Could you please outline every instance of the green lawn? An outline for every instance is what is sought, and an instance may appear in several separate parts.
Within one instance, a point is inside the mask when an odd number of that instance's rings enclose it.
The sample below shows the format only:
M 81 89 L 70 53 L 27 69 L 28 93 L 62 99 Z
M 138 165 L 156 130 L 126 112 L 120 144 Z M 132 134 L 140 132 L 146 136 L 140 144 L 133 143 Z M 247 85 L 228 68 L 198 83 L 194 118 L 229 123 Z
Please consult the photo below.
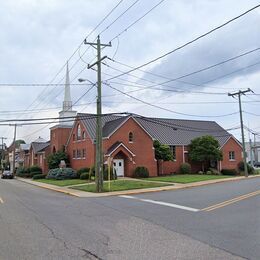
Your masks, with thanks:
M 147 178 L 144 180 L 155 181 L 169 182 L 178 183 L 184 183 L 182 184 L 189 183 L 203 181 L 211 180 L 228 178 L 232 177 L 236 177 L 234 176 L 215 175 L 207 175 L 189 174 L 184 174 L 182 175 L 173 175 L 167 176 L 153 177 Z
M 42 179 L 38 179 L 40 180 L 34 180 L 40 182 L 54 185 L 62 187 L 67 186 L 79 184 L 84 184 L 88 183 L 88 180 L 75 179 L 61 180 Z
M 136 189 L 149 188 L 167 186 L 171 184 L 157 183 L 155 183 L 142 181 L 122 180 L 117 180 L 115 181 L 111 181 L 110 186 L 110 191 L 119 191 Z M 94 184 L 87 184 L 89 185 L 85 185 L 74 187 L 73 188 L 73 189 L 90 192 L 95 192 L 96 190 L 96 188 Z M 108 192 L 109 191 L 108 182 L 105 182 L 104 185 L 104 192 Z

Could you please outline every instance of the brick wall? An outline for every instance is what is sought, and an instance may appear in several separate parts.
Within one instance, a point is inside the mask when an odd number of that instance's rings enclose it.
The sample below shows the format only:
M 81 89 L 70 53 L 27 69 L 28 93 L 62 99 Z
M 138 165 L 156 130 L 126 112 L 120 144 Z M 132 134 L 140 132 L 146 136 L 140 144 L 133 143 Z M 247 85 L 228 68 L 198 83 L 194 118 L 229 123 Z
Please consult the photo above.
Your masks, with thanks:
M 231 137 L 228 141 L 222 148 L 223 155 L 223 159 L 220 163 L 220 168 L 222 169 L 237 169 L 237 164 L 241 161 L 243 160 L 242 153 L 242 147 L 235 141 L 233 137 Z M 235 153 L 235 158 L 234 160 L 230 160 L 229 157 L 229 153 L 230 151 L 234 151 Z

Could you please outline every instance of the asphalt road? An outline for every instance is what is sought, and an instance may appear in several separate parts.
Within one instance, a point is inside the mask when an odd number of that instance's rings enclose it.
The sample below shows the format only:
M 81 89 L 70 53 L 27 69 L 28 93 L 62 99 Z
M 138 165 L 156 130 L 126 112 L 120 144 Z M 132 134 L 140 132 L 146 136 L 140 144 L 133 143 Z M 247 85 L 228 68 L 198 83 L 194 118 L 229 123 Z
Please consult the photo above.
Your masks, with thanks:
M 128 197 L 78 198 L 47 190 L 14 180 L 0 180 L 0 260 L 33 259 L 139 259 L 233 259 L 260 259 L 260 196 L 253 192 L 258 191 L 260 186 L 260 178 L 232 182 L 181 190 L 135 195 Z

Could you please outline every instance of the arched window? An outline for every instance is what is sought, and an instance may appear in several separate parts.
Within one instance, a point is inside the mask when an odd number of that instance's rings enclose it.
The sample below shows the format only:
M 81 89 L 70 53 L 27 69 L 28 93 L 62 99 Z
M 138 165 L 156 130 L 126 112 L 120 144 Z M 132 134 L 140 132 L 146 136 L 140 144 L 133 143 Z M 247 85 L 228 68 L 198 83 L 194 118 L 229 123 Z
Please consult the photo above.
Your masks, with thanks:
M 77 129 L 77 140 L 80 140 L 81 138 L 81 129 L 80 124 L 78 124 Z
M 86 137 L 85 131 L 83 131 L 82 135 L 82 139 L 85 139 Z
M 130 132 L 128 138 L 129 138 L 129 142 L 133 142 L 133 137 L 134 137 L 132 132 Z

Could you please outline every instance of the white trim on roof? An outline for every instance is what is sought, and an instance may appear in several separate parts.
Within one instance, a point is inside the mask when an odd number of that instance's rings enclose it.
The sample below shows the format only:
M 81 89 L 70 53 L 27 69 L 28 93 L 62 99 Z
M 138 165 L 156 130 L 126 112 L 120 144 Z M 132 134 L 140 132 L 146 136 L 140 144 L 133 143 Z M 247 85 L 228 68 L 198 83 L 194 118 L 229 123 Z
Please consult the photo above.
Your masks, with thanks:
M 114 154 L 112 153 L 118 149 L 118 147 L 123 146 L 133 157 L 136 156 L 134 153 L 121 142 L 121 143 L 118 144 L 109 154 L 105 154 L 106 157 L 108 157 L 112 154 Z
M 103 139 L 109 139 L 122 125 L 127 122 L 130 117 L 131 116 L 126 116 L 125 120 L 120 123 L 107 137 L 103 137 Z M 111 122 L 110 120 L 109 122 Z
M 242 146 L 240 142 L 232 135 L 230 135 L 230 136 L 224 143 L 220 148 L 221 149 L 225 146 L 223 145 L 227 145 L 225 144 L 232 138 L 242 149 Z

